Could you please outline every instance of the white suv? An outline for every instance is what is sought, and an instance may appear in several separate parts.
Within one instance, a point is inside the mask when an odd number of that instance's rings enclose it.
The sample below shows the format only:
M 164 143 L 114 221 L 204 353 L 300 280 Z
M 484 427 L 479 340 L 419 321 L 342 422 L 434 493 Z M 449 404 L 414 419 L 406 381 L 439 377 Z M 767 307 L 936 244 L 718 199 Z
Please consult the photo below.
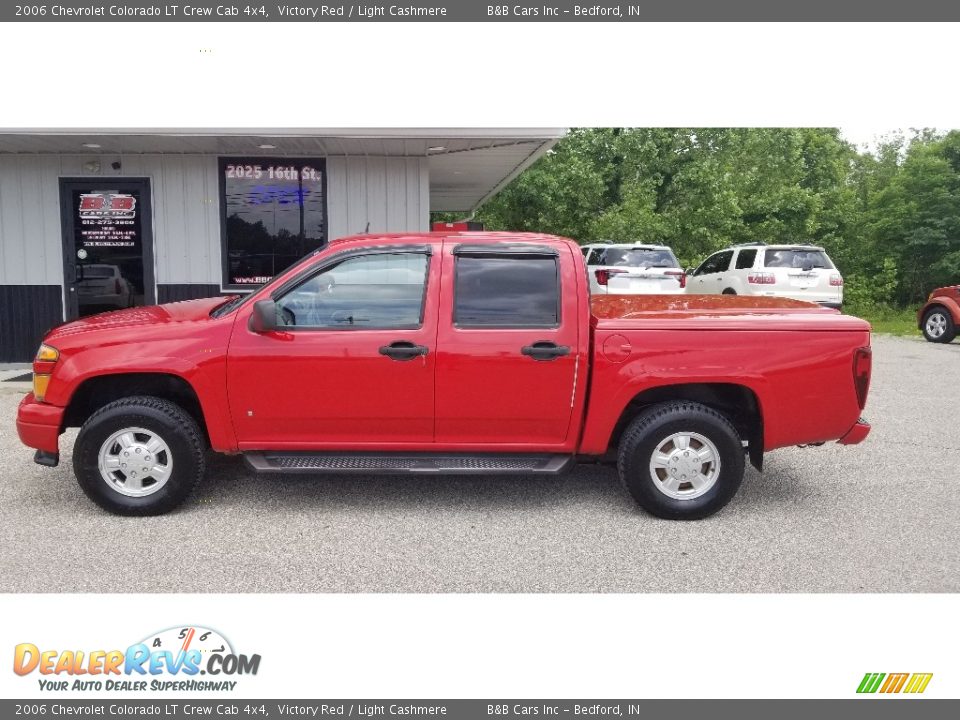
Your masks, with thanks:
M 733 294 L 790 298 L 815 302 L 828 307 L 840 309 L 843 301 L 843 279 L 822 247 L 807 245 L 769 245 L 757 243 L 736 246 L 715 253 L 702 262 L 691 274 L 687 281 L 686 294 Z
M 591 294 L 673 294 L 682 292 L 686 280 L 686 276 L 670 247 L 661 245 L 608 243 L 583 245 L 582 249 L 587 265 Z

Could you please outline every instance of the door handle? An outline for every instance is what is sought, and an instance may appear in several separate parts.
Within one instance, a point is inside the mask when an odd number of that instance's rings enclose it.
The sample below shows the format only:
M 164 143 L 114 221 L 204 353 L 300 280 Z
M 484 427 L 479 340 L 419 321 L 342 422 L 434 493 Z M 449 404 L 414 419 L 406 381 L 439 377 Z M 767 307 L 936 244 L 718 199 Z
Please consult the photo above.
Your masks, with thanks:
M 550 341 L 537 341 L 530 345 L 521 347 L 521 354 L 532 358 L 538 361 L 550 361 L 562 356 L 568 355 L 571 352 L 569 346 L 560 346 Z
M 401 361 L 411 360 L 419 356 L 425 356 L 428 352 L 428 348 L 422 345 L 418 345 L 407 341 L 397 341 L 379 348 L 379 354 L 389 357 L 394 360 Z

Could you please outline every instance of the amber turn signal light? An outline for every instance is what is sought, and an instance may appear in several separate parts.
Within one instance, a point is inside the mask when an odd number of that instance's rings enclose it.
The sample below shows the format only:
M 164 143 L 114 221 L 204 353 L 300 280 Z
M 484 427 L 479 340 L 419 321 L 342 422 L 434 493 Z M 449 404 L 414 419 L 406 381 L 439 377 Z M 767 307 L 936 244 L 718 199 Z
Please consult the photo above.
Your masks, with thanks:
M 47 345 L 41 345 L 37 353 L 33 366 L 33 392 L 35 399 L 39 402 L 43 401 L 48 387 L 52 371 L 55 364 L 59 358 L 59 352 L 57 349 Z
M 48 374 L 40 374 L 34 373 L 33 378 L 33 390 L 34 398 L 39 402 L 43 402 L 51 376 Z
M 55 348 L 44 344 L 39 347 L 35 360 L 41 362 L 56 362 L 59 357 L 59 351 Z

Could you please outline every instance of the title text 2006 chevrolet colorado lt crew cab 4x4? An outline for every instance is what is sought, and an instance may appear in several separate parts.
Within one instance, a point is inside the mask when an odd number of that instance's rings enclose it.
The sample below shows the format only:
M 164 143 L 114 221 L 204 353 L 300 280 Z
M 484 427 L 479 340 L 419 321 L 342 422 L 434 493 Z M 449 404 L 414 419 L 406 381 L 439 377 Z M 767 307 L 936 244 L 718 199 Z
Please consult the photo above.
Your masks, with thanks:
M 203 475 L 205 450 L 243 454 L 252 467 L 261 472 L 356 473 L 557 474 L 580 462 L 615 462 L 625 487 L 643 508 L 663 518 L 700 518 L 719 510 L 734 496 L 743 478 L 745 455 L 759 468 L 764 452 L 789 445 L 862 441 L 870 428 L 861 418 L 872 370 L 868 323 L 795 300 L 749 297 L 589 295 L 584 258 L 574 241 L 544 235 L 505 233 L 366 235 L 336 240 L 244 298 L 214 298 L 106 313 L 63 325 L 48 333 L 34 363 L 34 390 L 20 404 L 17 425 L 20 436 L 42 465 L 59 461 L 58 436 L 68 427 L 81 427 L 73 452 L 74 471 L 86 495 L 110 512 L 133 515 L 164 513 L 182 503 Z

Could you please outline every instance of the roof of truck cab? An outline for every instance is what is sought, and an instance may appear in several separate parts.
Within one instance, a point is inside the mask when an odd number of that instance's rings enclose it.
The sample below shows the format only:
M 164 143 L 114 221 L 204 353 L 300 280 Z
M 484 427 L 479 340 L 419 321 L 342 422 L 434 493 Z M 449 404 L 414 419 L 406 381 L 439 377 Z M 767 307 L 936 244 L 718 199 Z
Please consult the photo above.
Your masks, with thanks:
M 444 238 L 474 243 L 518 242 L 531 243 L 565 244 L 573 241 L 563 237 L 543 233 L 498 231 L 436 231 L 432 232 L 402 233 L 375 233 L 359 234 L 338 238 L 330 241 L 330 245 L 350 242 L 369 241 L 386 244 L 417 244 Z

